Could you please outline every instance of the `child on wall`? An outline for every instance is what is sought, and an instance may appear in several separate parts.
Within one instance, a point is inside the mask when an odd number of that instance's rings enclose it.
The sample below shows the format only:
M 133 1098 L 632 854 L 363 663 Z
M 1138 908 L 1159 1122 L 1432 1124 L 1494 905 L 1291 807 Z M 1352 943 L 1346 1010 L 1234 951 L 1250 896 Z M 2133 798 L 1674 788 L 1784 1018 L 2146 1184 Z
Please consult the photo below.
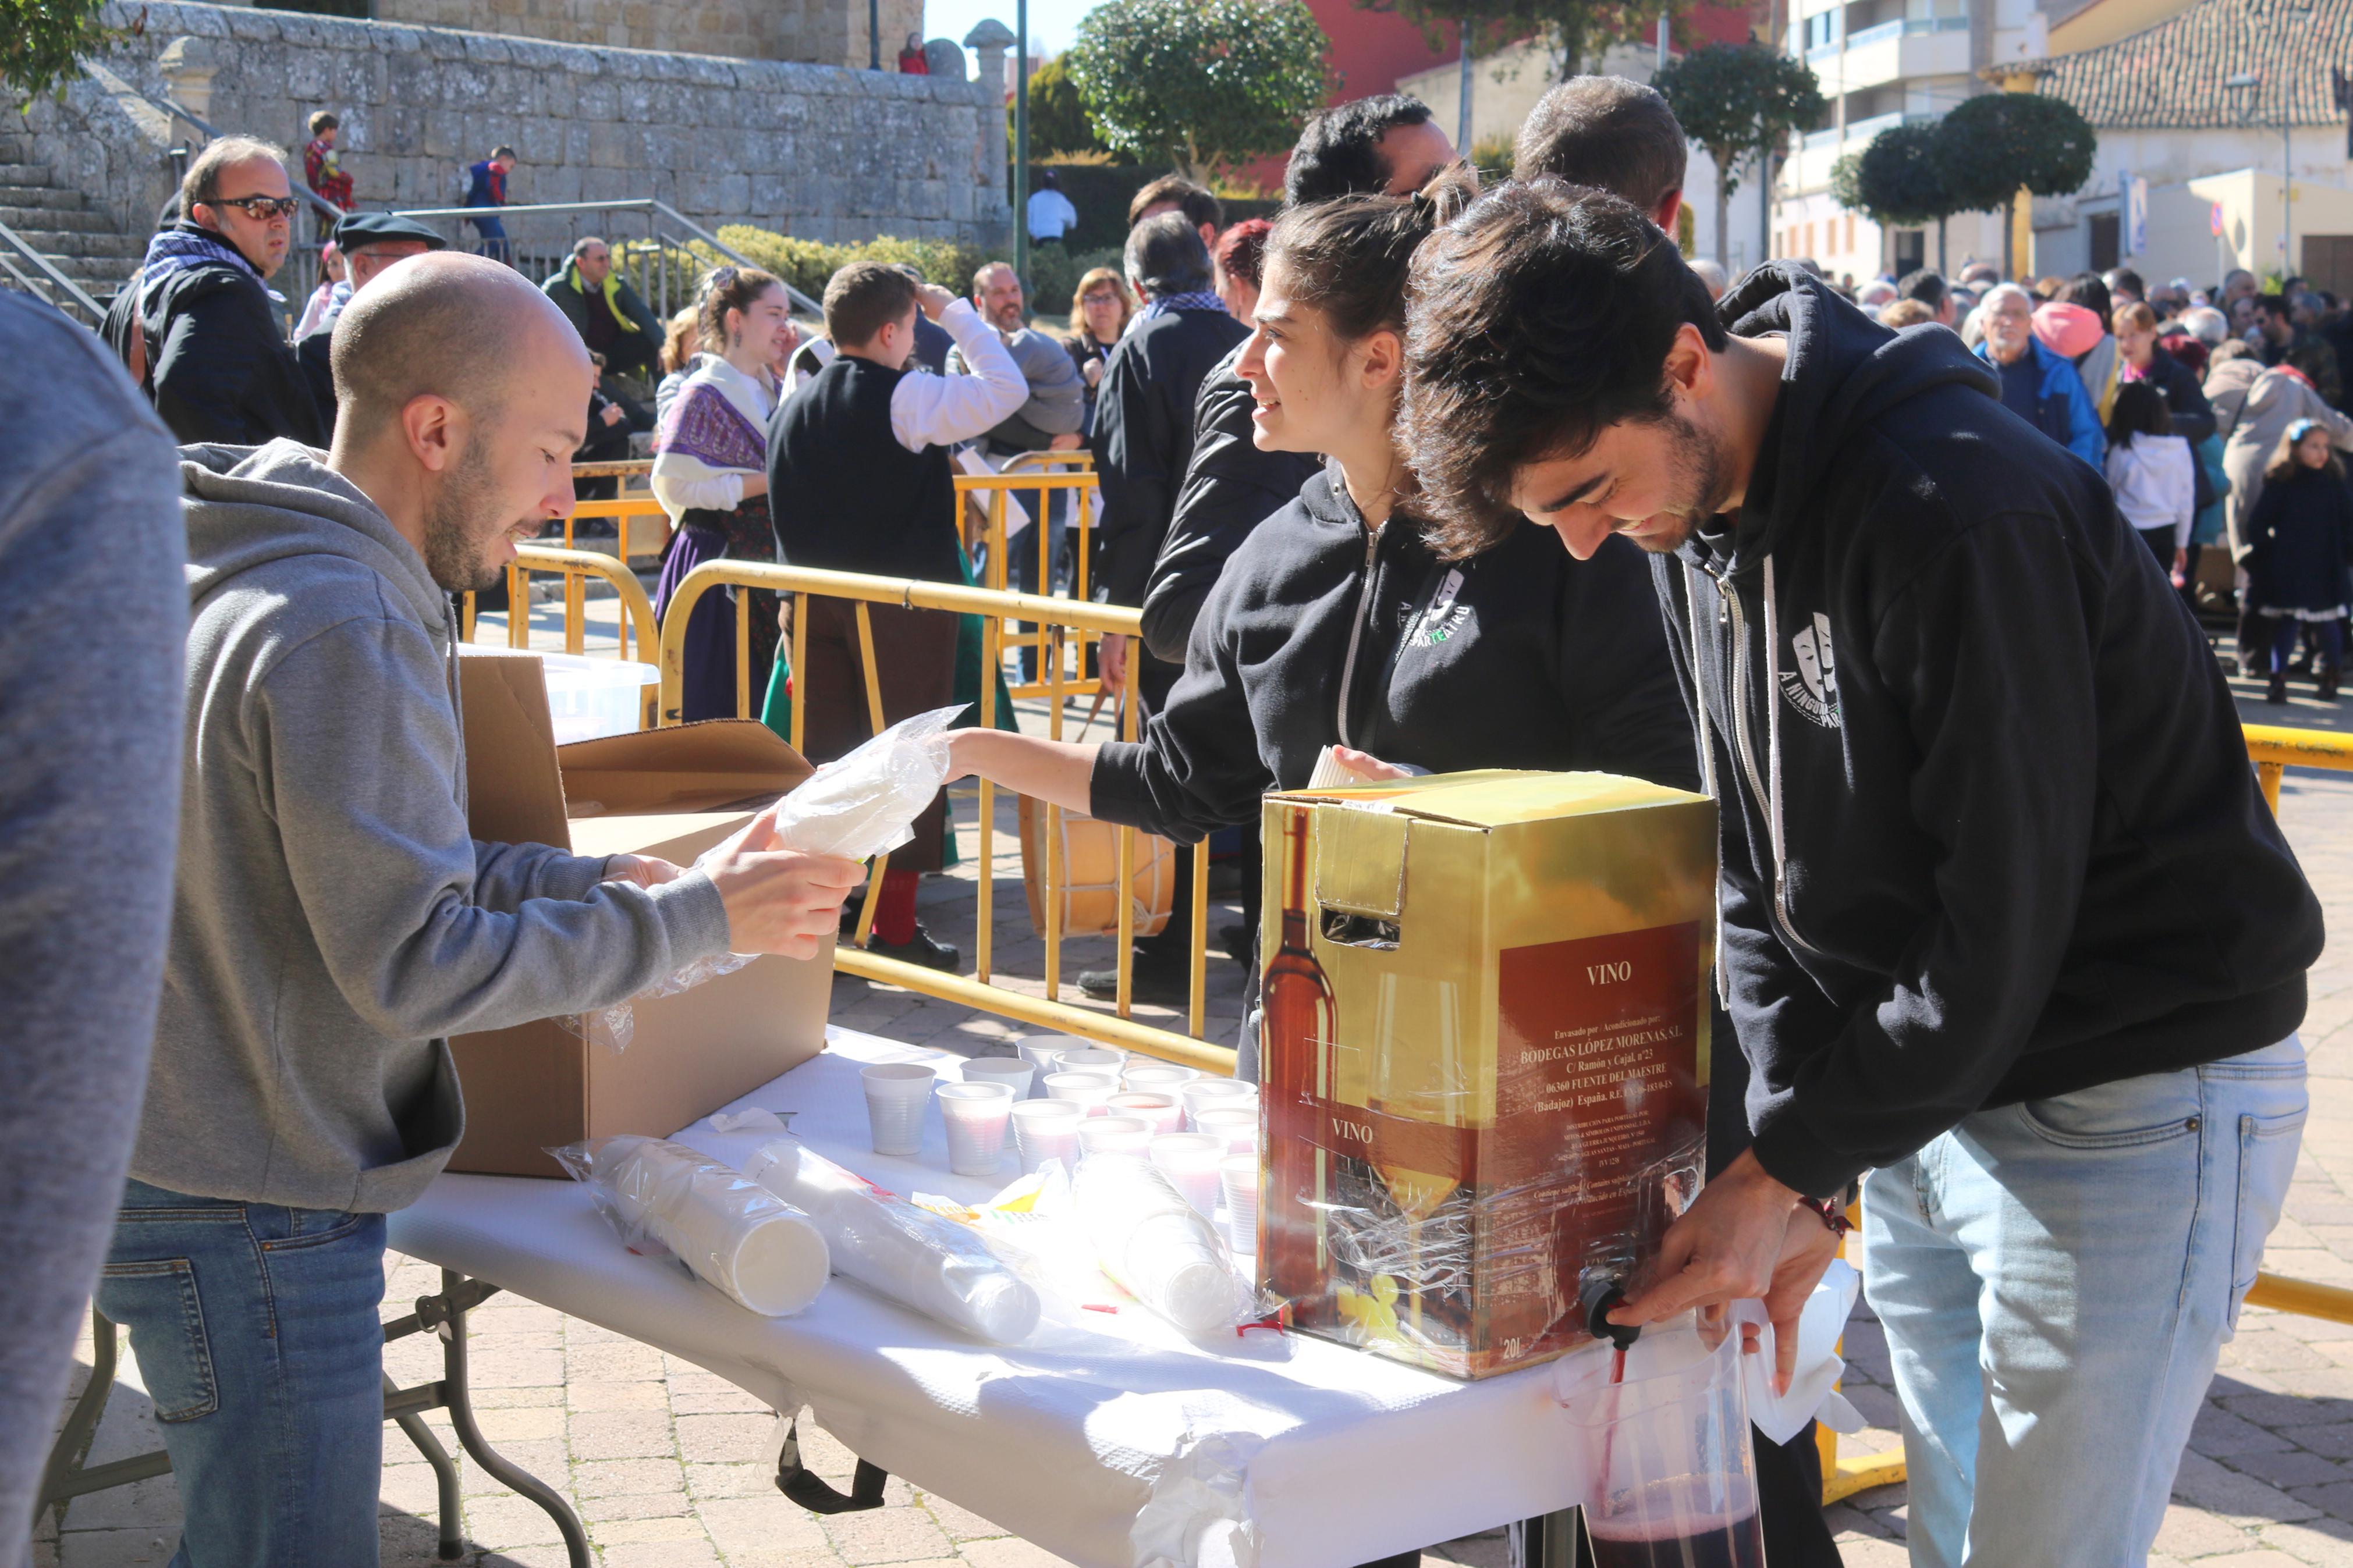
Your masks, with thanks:
M 346 213 L 355 207 L 352 175 L 341 170 L 337 144 L 340 130 L 340 119 L 331 111 L 322 110 L 311 113 L 307 123 L 311 137 L 304 151 L 305 182 L 313 192 Z

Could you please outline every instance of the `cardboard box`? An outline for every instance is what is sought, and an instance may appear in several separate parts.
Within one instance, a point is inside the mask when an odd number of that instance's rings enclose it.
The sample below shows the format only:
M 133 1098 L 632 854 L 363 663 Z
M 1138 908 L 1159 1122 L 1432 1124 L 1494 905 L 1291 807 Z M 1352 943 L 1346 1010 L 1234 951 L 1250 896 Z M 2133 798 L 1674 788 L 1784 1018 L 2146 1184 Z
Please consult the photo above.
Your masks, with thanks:
M 589 1042 L 556 1019 L 452 1038 L 466 1113 L 466 1132 L 448 1167 L 452 1171 L 555 1177 L 564 1173 L 543 1150 L 586 1138 L 627 1133 L 665 1136 L 806 1060 L 822 1049 L 832 981 L 832 939 L 813 961 L 769 956 L 676 995 L 634 1003 L 634 1033 L 625 1049 Z M 480 839 L 548 843 L 587 857 L 639 852 L 686 865 L 814 770 L 783 741 L 756 721 L 717 721 L 554 746 L 539 659 L 530 653 L 470 649 L 459 663 L 471 833 Z
M 1259 1268 L 1294 1327 L 1449 1374 L 1477 1379 L 1550 1358 L 1585 1342 L 1577 1297 L 1588 1269 L 1623 1278 L 1694 1194 L 1703 1167 L 1716 812 L 1709 798 L 1607 774 L 1489 772 L 1271 795 L 1265 801 L 1263 1148 Z

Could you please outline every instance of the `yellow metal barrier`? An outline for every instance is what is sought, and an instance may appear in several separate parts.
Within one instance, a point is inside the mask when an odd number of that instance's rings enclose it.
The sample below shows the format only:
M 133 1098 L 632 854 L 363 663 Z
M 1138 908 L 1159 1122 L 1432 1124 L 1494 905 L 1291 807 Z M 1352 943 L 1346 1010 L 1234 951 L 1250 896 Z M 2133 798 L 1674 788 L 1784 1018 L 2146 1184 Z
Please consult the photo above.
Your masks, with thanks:
M 2265 798 L 2276 816 L 2283 772 L 2287 764 L 2341 771 L 2353 770 L 2353 734 L 2251 724 L 2244 726 L 2247 748 L 2255 764 Z
M 836 967 L 844 972 L 1212 1071 L 1231 1074 L 1235 1053 L 1200 1041 L 1206 1016 L 1207 842 L 1195 846 L 1187 1036 L 1133 1023 L 1134 828 L 1119 827 L 1115 893 L 1117 985 L 1113 1016 L 1061 1003 L 1061 807 L 1043 804 L 1045 863 L 1040 879 L 1045 923 L 1044 1000 L 991 984 L 994 899 L 995 784 L 983 778 L 979 784 L 975 976 L 954 977 L 864 952 L 888 857 L 876 858 L 856 929 L 860 948 L 837 952 Z M 722 559 L 698 567 L 681 584 L 661 628 L 659 723 L 681 721 L 686 628 L 702 594 L 729 587 L 774 592 L 792 597 L 790 666 L 797 680 L 807 669 L 807 605 L 816 596 L 851 600 L 858 607 L 858 634 L 871 725 L 882 727 L 869 605 L 878 604 L 981 616 L 984 629 L 984 673 L 1001 668 L 1007 618 L 1043 622 L 1056 634 L 1046 666 L 1050 737 L 1061 739 L 1065 697 L 1095 687 L 1064 679 L 1060 634 L 1067 630 L 1134 636 L 1139 628 L 1136 610 L 1075 600 Z M 750 717 L 749 616 L 738 615 L 735 667 L 739 715 Z M 986 678 L 981 684 L 980 724 L 991 728 L 997 720 L 997 685 Z M 803 744 L 807 693 L 796 689 L 789 739 L 797 750 Z M 1134 738 L 1136 704 L 1123 704 L 1124 734 Z
M 1074 515 L 1066 533 L 1073 542 L 1074 574 L 1070 598 L 1088 601 L 1092 534 L 1100 500 L 1099 484 L 1091 471 L 1016 473 L 1009 470 L 994 475 L 958 475 L 955 480 L 961 520 L 965 497 L 987 495 L 988 509 L 983 532 L 985 585 L 995 592 L 1008 592 L 1010 497 L 1015 491 L 1034 492 L 1036 513 L 1029 531 L 1039 554 L 1034 583 L 1051 585 L 1053 536 L 1050 527 L 1037 526 L 1048 510 L 1052 491 L 1075 492 Z M 1082 629 L 1078 638 L 1078 677 L 1062 687 L 1064 691 L 1100 691 L 1100 685 L 1086 674 L 1087 637 Z M 1034 631 L 1018 635 L 1034 645 L 1039 670 L 1043 671 L 1054 638 L 1047 623 L 1033 621 Z M 1053 689 L 1047 679 L 1034 679 L 1008 687 L 1014 697 L 1045 696 Z M 1086 458 L 1091 469 L 1092 457 L 1082 453 L 1029 453 L 1013 459 Z
M 619 601 L 616 657 L 628 660 L 634 644 L 638 662 L 649 662 L 659 643 L 651 601 L 634 574 L 622 562 L 600 552 L 570 551 L 530 543 L 518 548 L 516 560 L 508 566 L 507 646 L 517 649 L 530 647 L 529 579 L 533 573 L 555 573 L 565 578 L 563 652 L 586 654 L 586 584 L 591 576 L 613 584 Z M 475 639 L 477 617 L 476 595 L 470 592 L 461 596 L 460 641 L 470 645 Z M 655 724 L 657 691 L 649 688 L 640 717 L 640 727 L 650 728 Z
M 623 559 L 660 554 L 668 543 L 673 527 L 666 510 L 650 495 L 641 492 L 607 500 L 589 500 L 576 502 L 573 513 L 565 520 L 564 548 L 570 550 L 581 548 L 575 542 L 576 524 L 586 520 L 610 520 L 617 524 L 618 555 Z

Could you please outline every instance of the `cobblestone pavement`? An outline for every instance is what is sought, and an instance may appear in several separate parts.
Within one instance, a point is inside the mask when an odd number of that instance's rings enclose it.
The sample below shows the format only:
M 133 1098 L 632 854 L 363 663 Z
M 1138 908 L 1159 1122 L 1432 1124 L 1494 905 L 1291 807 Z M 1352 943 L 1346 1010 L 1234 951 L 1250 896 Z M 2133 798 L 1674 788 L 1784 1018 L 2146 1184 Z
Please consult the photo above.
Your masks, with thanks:
M 514 1297 L 498 1296 L 472 1314 L 473 1381 L 483 1430 L 507 1457 L 563 1489 L 586 1521 L 603 1568 L 725 1563 L 730 1568 L 904 1564 L 911 1568 L 1041 1568 L 1060 1562 L 976 1514 L 893 1479 L 882 1510 L 819 1520 L 780 1497 L 771 1482 L 774 1415 L 724 1381 L 658 1351 Z M 2234 1568 L 2353 1565 L 2353 1327 L 2250 1310 L 2223 1362 L 2183 1463 L 2156 1563 Z M 2333 948 L 2312 974 L 2313 1008 L 2303 1035 L 2313 1058 L 2313 1111 L 2286 1215 L 2272 1238 L 2266 1268 L 2301 1278 L 2353 1285 L 2353 964 Z M 169 1476 L 74 1502 L 63 1528 L 43 1520 L 34 1561 L 42 1568 L 165 1563 L 176 1541 L 177 1500 Z M 2286 784 L 2282 816 L 2339 931 L 2353 915 L 2353 776 L 2297 773 Z M 1021 1026 L 840 976 L 832 1016 L 843 1025 L 976 1055 L 1007 1055 Z M 468 1462 L 462 1464 L 467 1562 L 483 1567 L 565 1563 L 547 1516 Z M 387 1431 L 383 1501 L 385 1563 L 401 1568 L 435 1563 L 433 1478 L 396 1429 Z M 1042 949 L 1023 910 L 1012 809 L 1005 805 L 995 846 L 997 966 L 1042 994 Z M 1848 1331 L 1849 1395 L 1875 1426 L 1852 1444 L 1865 1450 L 1894 1447 L 1896 1415 L 1880 1332 L 1865 1313 Z M 1905 1516 L 1900 1487 L 1861 1496 L 1833 1511 L 1847 1563 L 1862 1568 L 1900 1563 Z M 962 872 L 928 881 L 921 903 L 928 924 L 971 952 L 976 800 L 958 799 Z M 90 1459 L 117 1458 L 158 1446 L 151 1411 L 128 1356 Z M 1239 1012 L 1241 971 L 1211 945 L 1212 1037 L 1229 1038 Z M 1432 1548 L 1423 1563 L 1502 1566 L 1505 1549 L 1499 1532 Z M 398 1256 L 388 1260 L 387 1314 L 436 1286 L 432 1270 Z M 2344 728 L 2342 712 L 2300 699 L 2287 713 L 2242 700 L 2251 721 Z M 406 1384 L 438 1373 L 432 1346 L 414 1337 L 388 1348 L 388 1371 Z M 846 1486 L 852 1456 L 805 1425 L 804 1457 L 826 1479 Z M 1063 974 L 1108 962 L 1108 942 L 1093 938 L 1067 944 Z M 1138 1018 L 1167 1023 L 1175 1012 L 1145 1005 Z M 454 1449 L 446 1416 L 427 1421 Z

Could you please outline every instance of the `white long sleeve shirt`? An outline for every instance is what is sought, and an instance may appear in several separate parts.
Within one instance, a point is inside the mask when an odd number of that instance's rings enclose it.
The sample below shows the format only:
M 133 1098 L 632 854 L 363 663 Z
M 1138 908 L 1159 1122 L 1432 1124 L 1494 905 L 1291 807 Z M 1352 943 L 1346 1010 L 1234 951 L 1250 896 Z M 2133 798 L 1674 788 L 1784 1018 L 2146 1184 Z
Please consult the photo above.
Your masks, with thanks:
M 656 453 L 649 478 L 651 492 L 674 523 L 689 510 L 729 511 L 742 503 L 745 476 L 757 471 L 723 468 L 679 452 L 664 450 Z M 748 375 L 715 354 L 702 356 L 677 395 L 684 398 L 698 384 L 714 386 L 755 429 L 765 432 L 775 407 L 775 395 L 763 380 Z
M 2172 530 L 2175 550 L 2187 548 L 2195 521 L 2195 458 L 2185 437 L 2135 434 L 2126 444 L 2110 447 L 2105 470 L 2121 514 L 2137 531 Z
M 940 322 L 952 335 L 972 374 L 939 376 L 913 372 L 903 376 L 893 392 L 891 407 L 893 436 L 909 451 L 920 453 L 932 445 L 947 446 L 981 436 L 1018 411 L 1030 396 L 1028 381 L 997 333 L 979 315 L 968 300 L 959 298 L 944 308 Z

